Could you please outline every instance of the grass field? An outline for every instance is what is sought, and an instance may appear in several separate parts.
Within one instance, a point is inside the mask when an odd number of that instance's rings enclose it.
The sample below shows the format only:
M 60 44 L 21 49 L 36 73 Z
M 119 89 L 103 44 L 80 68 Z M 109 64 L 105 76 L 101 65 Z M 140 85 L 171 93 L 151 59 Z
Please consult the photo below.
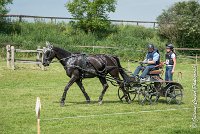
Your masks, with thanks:
M 66 107 L 60 107 L 59 102 L 61 96 L 64 88 L 69 79 L 65 74 L 65 72 L 61 65 L 57 63 L 51 65 L 46 71 L 42 71 L 37 66 L 31 65 L 21 65 L 17 64 L 19 68 L 14 71 L 7 69 L 5 62 L 0 62 L 0 134 L 29 134 L 36 133 L 35 101 L 38 95 L 41 99 L 42 106 L 41 117 L 41 133 L 50 134 L 70 134 L 87 133 L 85 134 L 106 133 L 112 134 L 121 133 L 127 133 L 134 134 L 138 133 L 145 134 L 158 133 L 165 134 L 183 133 L 185 134 L 190 133 L 195 134 L 200 133 L 200 128 L 191 128 L 192 121 L 193 107 L 192 101 L 193 97 L 192 87 L 193 73 L 192 63 L 178 64 L 176 72 L 182 71 L 183 75 L 183 78 L 181 82 L 184 88 L 184 97 L 182 105 L 170 105 L 166 104 L 164 98 L 161 99 L 157 105 L 148 105 L 142 106 L 138 104 L 137 99 L 132 104 L 128 104 L 120 102 L 117 96 L 117 87 L 110 86 L 104 98 L 104 101 L 102 105 L 98 105 L 97 101 L 102 89 L 100 82 L 96 79 L 88 79 L 84 81 L 85 88 L 92 100 L 91 104 L 86 104 L 85 99 L 77 85 L 72 86 L 67 95 Z M 69 118 L 53 120 L 52 118 L 62 118 L 65 117 L 78 117 L 76 118 Z M 125 68 L 127 63 L 122 63 Z M 136 68 L 134 64 L 131 69 Z M 117 113 L 128 113 L 126 114 L 115 114 Z M 198 118 L 200 121 L 200 116 L 198 112 Z M 99 116 L 89 116 L 91 115 L 101 115 Z M 151 111 L 149 112 L 140 112 L 142 111 Z M 171 109 L 178 109 L 176 110 L 169 110 Z M 189 109 L 183 109 L 185 108 L 191 108 Z

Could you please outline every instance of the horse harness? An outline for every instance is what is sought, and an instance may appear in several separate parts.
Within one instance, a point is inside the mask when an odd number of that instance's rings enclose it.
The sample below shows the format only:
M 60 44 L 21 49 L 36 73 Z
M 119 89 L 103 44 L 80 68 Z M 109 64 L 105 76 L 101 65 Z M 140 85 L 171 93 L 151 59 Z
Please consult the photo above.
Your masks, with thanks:
M 76 68 L 82 71 L 82 75 L 81 78 L 84 78 L 85 77 L 87 73 L 89 73 L 97 75 L 101 77 L 105 77 L 105 73 L 106 75 L 108 71 L 108 68 L 116 69 L 114 68 L 118 67 L 117 64 L 116 60 L 112 57 L 108 55 L 95 55 L 95 56 L 97 59 L 99 63 L 103 68 L 102 70 L 98 70 L 96 66 L 91 62 L 88 55 L 83 53 L 81 54 L 73 54 L 69 57 L 61 59 L 59 60 L 61 61 L 65 61 L 69 62 L 64 68 L 66 69 L 67 68 Z M 105 58 L 101 56 L 107 56 L 114 64 L 114 66 L 108 66 L 106 60 L 103 59 Z M 80 61 L 78 63 L 72 62 L 73 64 L 70 63 L 70 59 L 73 60 L 73 58 L 75 62 L 76 60 Z M 88 69 L 88 68 L 91 65 L 95 70 L 93 71 Z

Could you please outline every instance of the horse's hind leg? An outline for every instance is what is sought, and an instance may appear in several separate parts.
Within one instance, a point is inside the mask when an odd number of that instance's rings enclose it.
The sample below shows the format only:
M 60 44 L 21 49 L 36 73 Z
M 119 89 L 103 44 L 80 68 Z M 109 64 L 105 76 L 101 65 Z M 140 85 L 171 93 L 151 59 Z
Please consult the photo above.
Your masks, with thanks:
M 72 87 L 72 84 L 78 79 L 74 76 L 72 76 L 70 80 L 66 86 L 63 93 L 60 104 L 62 106 L 64 106 L 67 92 L 69 89 L 71 85 Z
M 99 104 L 102 104 L 103 97 L 105 93 L 108 88 L 108 84 L 105 78 L 103 77 L 99 77 L 99 79 L 103 87 L 103 89 L 100 96 L 99 97 L 99 102 L 98 100 Z
M 77 80 L 76 82 L 79 87 L 84 95 L 86 99 L 86 102 L 89 103 L 90 102 L 90 98 L 86 92 L 81 80 Z

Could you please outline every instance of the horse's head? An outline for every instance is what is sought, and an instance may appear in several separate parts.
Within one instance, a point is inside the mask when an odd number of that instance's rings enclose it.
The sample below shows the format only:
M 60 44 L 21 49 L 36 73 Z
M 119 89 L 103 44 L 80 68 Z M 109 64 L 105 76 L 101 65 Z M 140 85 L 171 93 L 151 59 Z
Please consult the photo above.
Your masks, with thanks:
M 43 65 L 45 66 L 49 66 L 51 62 L 55 56 L 55 53 L 53 49 L 53 45 L 49 44 L 51 43 L 46 42 L 46 47 L 44 51 L 43 61 Z

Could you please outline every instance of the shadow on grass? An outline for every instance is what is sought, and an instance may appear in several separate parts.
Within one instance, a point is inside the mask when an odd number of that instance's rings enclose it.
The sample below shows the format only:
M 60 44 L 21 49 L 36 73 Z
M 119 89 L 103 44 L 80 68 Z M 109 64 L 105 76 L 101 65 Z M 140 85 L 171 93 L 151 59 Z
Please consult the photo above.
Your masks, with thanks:
M 91 101 L 88 103 L 85 101 L 75 102 L 77 101 L 66 101 L 65 104 L 67 105 L 69 103 L 77 105 L 92 104 L 90 105 L 97 104 L 98 104 L 98 101 Z M 159 99 L 157 103 L 155 104 L 149 104 L 148 102 L 144 105 L 157 105 L 159 103 L 169 105 L 179 105 L 186 104 L 182 102 L 181 104 L 176 104 L 175 102 L 170 104 L 167 103 L 165 99 Z M 121 100 L 112 101 L 106 100 L 101 103 L 103 104 L 124 104 L 128 105 L 128 103 L 120 101 Z M 139 101 L 134 100 L 136 101 L 134 101 L 130 104 L 134 103 L 139 104 L 137 105 L 141 105 L 137 102 Z M 59 101 L 55 101 L 52 103 L 56 103 L 60 104 L 60 102 Z
M 182 102 L 180 103 L 182 104 L 178 104 L 174 101 L 169 104 L 167 102 L 165 99 L 159 99 L 157 103 L 160 103 L 170 105 L 181 105 L 186 103 Z
M 88 103 L 85 101 L 76 102 L 74 101 L 66 101 L 65 104 L 70 103 L 78 105 L 89 104 L 98 104 L 98 101 L 91 101 Z M 106 101 L 106 100 L 101 103 L 103 104 L 127 104 L 129 103 L 118 101 L 120 100 L 112 101 Z M 59 101 L 55 101 L 52 103 L 61 103 Z

